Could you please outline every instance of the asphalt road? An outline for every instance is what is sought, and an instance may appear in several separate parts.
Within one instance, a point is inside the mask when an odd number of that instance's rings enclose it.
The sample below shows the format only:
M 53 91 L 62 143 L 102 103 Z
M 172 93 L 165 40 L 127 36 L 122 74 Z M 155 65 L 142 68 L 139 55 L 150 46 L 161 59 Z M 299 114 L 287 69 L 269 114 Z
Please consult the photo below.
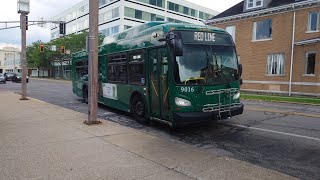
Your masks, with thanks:
M 226 120 L 189 127 L 185 127 L 172 131 L 168 126 L 154 122 L 149 126 L 142 125 L 134 121 L 128 114 L 100 105 L 99 104 L 98 116 L 104 119 L 116 122 L 123 125 L 138 129 L 172 140 L 177 140 L 223 155 L 246 161 L 266 168 L 276 170 L 289 175 L 303 179 L 319 179 L 320 175 L 320 106 L 315 106 L 275 103 L 270 103 L 251 101 L 244 101 L 246 110 L 243 115 Z M 72 86 L 70 83 L 39 80 L 31 79 L 28 85 L 28 96 L 50 103 L 84 113 L 88 111 L 87 105 L 82 103 L 80 98 L 72 94 Z M 0 91 L 6 90 L 20 93 L 21 83 L 7 82 L 7 84 L 0 84 Z

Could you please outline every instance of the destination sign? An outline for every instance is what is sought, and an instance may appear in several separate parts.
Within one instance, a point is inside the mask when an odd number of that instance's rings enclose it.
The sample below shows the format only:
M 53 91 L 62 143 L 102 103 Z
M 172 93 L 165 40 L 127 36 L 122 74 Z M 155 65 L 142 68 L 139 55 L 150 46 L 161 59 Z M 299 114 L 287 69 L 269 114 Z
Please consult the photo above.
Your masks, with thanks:
M 181 38 L 182 38 L 183 43 L 188 44 L 188 43 L 197 44 L 220 45 L 231 46 L 235 45 L 233 43 L 232 37 L 228 34 L 208 32 L 196 31 L 176 31 L 175 33 Z
M 194 32 L 194 40 L 197 41 L 209 41 L 214 42 L 215 40 L 215 33 L 201 32 Z

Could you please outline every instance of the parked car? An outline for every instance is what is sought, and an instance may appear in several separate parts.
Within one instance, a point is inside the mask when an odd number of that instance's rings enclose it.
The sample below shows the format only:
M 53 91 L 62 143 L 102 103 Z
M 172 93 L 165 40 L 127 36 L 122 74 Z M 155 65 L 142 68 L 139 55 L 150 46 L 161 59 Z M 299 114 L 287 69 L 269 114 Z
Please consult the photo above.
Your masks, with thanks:
M 4 75 L 1 73 L 0 74 L 0 83 L 4 83 L 5 84 L 6 83 L 6 79 Z
M 6 81 L 8 81 L 12 80 L 12 76 L 13 77 L 15 73 L 11 72 L 7 73 L 4 74 Z
M 22 80 L 22 74 L 20 73 L 14 73 L 13 77 L 12 78 L 12 82 L 21 82 Z M 27 74 L 27 78 L 26 82 L 28 83 L 29 82 L 29 78 Z

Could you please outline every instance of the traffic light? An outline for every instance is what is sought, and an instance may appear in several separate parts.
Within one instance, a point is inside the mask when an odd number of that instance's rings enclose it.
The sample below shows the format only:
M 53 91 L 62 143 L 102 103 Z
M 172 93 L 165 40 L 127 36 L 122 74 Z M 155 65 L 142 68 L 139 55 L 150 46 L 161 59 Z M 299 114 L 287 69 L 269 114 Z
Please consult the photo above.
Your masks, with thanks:
M 26 30 L 28 30 L 28 16 L 26 16 Z
M 66 23 L 64 22 L 60 22 L 59 25 L 59 33 L 65 35 L 66 33 Z
M 44 52 L 44 44 L 40 44 L 40 52 Z
M 62 45 L 60 48 L 60 52 L 61 54 L 65 54 L 65 46 Z

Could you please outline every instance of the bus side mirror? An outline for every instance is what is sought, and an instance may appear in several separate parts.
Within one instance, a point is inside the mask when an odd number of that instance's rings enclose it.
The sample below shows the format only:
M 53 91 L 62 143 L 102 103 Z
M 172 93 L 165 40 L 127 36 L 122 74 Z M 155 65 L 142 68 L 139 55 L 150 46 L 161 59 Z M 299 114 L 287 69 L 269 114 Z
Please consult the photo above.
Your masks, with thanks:
M 181 39 L 175 34 L 171 31 L 170 31 L 165 38 L 161 38 L 157 40 L 160 42 L 162 42 L 166 41 L 166 42 L 174 47 L 174 52 L 175 56 L 183 56 L 183 44 Z
M 243 70 L 242 64 L 240 64 L 239 63 L 238 68 L 239 75 L 241 78 Z
M 175 56 L 183 56 L 183 47 L 182 40 L 180 39 L 174 39 L 174 50 Z

